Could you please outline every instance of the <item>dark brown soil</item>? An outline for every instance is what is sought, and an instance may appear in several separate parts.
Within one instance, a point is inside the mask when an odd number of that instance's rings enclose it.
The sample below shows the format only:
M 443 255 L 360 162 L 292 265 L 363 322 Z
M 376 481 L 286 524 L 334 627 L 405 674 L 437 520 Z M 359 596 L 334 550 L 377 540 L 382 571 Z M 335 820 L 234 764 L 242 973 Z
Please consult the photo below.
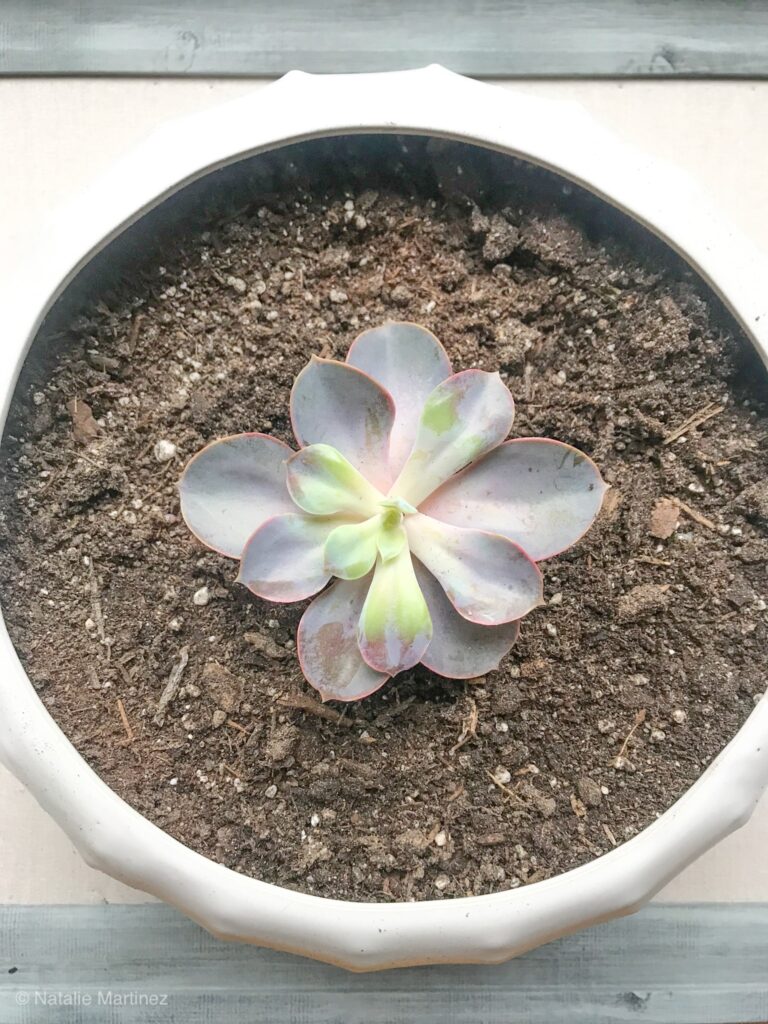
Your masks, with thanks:
M 768 427 L 762 371 L 713 301 L 674 257 L 603 207 L 550 176 L 461 146 L 391 139 L 384 142 L 316 143 L 253 161 L 241 174 L 220 177 L 217 209 L 204 206 L 209 180 L 168 216 L 174 228 L 134 246 L 120 267 L 123 281 L 92 274 L 79 313 L 48 324 L 25 371 L 5 434 L 2 466 L 0 572 L 3 607 L 14 642 L 43 701 L 89 764 L 129 803 L 190 847 L 240 872 L 308 892 L 357 900 L 405 900 L 478 894 L 534 882 L 599 856 L 649 824 L 692 784 L 748 715 L 764 677 L 766 642 L 765 573 L 768 554 Z M 292 442 L 287 414 L 290 383 L 312 352 L 342 357 L 358 331 L 389 318 L 421 321 L 444 341 L 456 367 L 500 368 L 517 400 L 517 433 L 558 437 L 589 452 L 613 486 L 597 526 L 574 550 L 544 565 L 548 604 L 525 621 L 520 641 L 499 671 L 468 683 L 447 681 L 420 670 L 406 674 L 360 705 L 319 708 L 294 659 L 294 633 L 304 606 L 267 606 L 234 583 L 236 565 L 199 547 L 179 519 L 175 483 L 187 458 L 216 435 L 259 429 Z M 178 691 L 162 712 L 157 706 L 170 675 L 183 667 Z M 177 445 L 176 458 L 160 464 L 152 452 L 160 439 Z M 665 439 L 699 413 L 701 421 L 669 444 Z M 562 202 L 577 213 L 587 231 L 559 212 Z M 206 230 L 181 230 L 185 217 Z M 206 587 L 208 604 L 192 601 Z

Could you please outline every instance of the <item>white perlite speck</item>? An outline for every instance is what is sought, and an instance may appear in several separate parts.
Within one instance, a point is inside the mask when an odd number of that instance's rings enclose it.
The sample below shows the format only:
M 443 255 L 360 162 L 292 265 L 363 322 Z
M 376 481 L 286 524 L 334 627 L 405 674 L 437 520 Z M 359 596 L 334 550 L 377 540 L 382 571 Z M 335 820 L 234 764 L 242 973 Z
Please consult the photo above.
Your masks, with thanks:
M 206 606 L 210 600 L 210 592 L 206 585 L 196 591 L 193 596 L 193 604 L 200 607 Z
M 247 286 L 245 281 L 238 277 L 230 275 L 226 279 L 226 285 L 239 294 L 245 294 L 247 290 Z
M 496 782 L 502 785 L 507 785 L 511 780 L 511 774 L 504 766 L 498 765 L 494 771 L 493 776 Z
M 172 442 L 165 439 L 160 439 L 154 446 L 153 452 L 155 460 L 160 463 L 164 463 L 170 461 L 176 455 L 177 449 L 176 445 Z
M 272 784 L 266 789 L 264 794 L 267 799 L 273 799 L 277 794 L 278 790 L 276 785 Z

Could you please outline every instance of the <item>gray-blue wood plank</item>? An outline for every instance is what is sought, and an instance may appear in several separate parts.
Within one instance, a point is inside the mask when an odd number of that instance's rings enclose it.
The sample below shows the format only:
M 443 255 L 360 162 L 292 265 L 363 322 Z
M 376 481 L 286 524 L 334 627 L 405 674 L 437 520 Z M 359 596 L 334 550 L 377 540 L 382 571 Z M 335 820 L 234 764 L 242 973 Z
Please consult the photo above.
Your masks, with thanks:
M 479 76 L 768 76 L 768 4 L 763 0 L 497 0 L 360 0 L 324 0 L 149 0 L 0 0 L 0 74 L 276 75 L 295 68 L 316 72 L 354 72 L 398 69 L 439 62 L 456 71 Z
M 637 915 L 565 938 L 503 965 L 414 968 L 361 976 L 292 956 L 218 941 L 167 906 L 147 904 L 127 906 L 0 906 L 0 1023 L 5 1024 L 221 1024 L 339 1024 L 364 1021 L 368 1024 L 606 1024 L 633 1020 L 656 1024 L 728 1024 L 768 1021 L 768 904 L 652 905 Z

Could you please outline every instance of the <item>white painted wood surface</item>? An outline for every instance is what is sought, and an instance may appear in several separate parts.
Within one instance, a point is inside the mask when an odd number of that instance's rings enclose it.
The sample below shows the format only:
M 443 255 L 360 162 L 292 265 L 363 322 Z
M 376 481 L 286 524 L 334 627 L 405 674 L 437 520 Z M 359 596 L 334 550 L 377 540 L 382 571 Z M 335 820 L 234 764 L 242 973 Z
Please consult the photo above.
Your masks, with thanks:
M 768 905 L 701 905 L 651 906 L 632 916 L 564 938 L 502 965 L 437 966 L 352 975 L 337 968 L 250 946 L 220 943 L 174 911 L 162 906 L 49 908 L 45 907 L 0 908 L 0 933 L 10 938 L 0 951 L 0 1020 L 5 1024 L 323 1024 L 599 1024 L 639 1021 L 645 1024 L 757 1024 L 768 1020 L 768 974 L 765 969 L 765 950 L 768 943 Z
M 165 119 L 263 87 L 265 83 L 230 80 L 96 80 L 0 79 L 0 224 L 0 274 L 44 242 L 47 215 L 60 202 L 87 183 L 108 162 Z M 761 246 L 768 246 L 768 195 L 764 183 L 768 144 L 764 129 L 768 97 L 768 82 L 642 82 L 592 82 L 508 83 L 505 88 L 580 99 L 600 121 L 695 175 L 731 218 Z M 85 867 L 64 837 L 4 769 L 0 770 L 0 903 L 69 903 L 130 902 L 147 898 Z M 749 825 L 692 866 L 659 896 L 667 900 L 768 900 L 768 801 L 764 802 Z
M 371 0 L 359 5 L 340 0 L 282 0 L 281 4 L 265 0 L 171 0 L 79 0 L 76 6 L 56 0 L 4 0 L 0 14 L 0 72 L 14 73 L 255 75 L 278 74 L 298 66 L 307 71 L 326 73 L 397 70 L 437 62 L 457 72 L 479 76 L 626 75 L 766 75 L 768 71 L 768 9 L 764 2 L 724 2 L 720 0 L 638 0 L 517 0 L 512 4 L 493 0 L 418 0 Z

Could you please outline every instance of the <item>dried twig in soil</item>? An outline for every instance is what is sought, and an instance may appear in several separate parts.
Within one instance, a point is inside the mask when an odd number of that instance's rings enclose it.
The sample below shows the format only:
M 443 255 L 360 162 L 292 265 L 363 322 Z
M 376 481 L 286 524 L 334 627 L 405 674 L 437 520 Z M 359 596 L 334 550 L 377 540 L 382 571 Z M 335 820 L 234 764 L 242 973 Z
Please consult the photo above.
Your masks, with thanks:
M 131 743 L 135 741 L 135 735 L 127 715 L 122 698 L 117 698 L 117 707 L 122 723 L 127 735 L 128 742 Z
M 498 780 L 490 770 L 486 769 L 486 773 L 494 785 L 504 792 L 507 797 L 512 799 L 519 804 L 526 807 L 526 802 L 520 795 Z
M 633 724 L 630 730 L 624 740 L 621 749 L 614 759 L 612 764 L 616 767 L 622 762 L 630 741 L 635 732 L 646 719 L 647 710 L 643 708 L 637 711 Z
M 326 707 L 305 694 L 285 694 L 277 697 L 277 703 L 282 706 L 304 711 L 322 719 L 347 728 L 361 727 L 365 728 L 370 724 L 363 720 L 344 716 L 330 707 Z
M 128 339 L 128 351 L 131 356 L 134 354 L 138 340 L 140 330 L 144 315 L 143 313 L 138 313 L 133 320 Z
M 158 709 L 153 719 L 154 723 L 160 727 L 164 724 L 166 709 L 177 693 L 183 673 L 187 665 L 189 657 L 189 647 L 183 646 L 179 653 L 179 660 L 172 669 L 158 703 Z
M 471 739 L 475 739 L 479 716 L 476 703 L 474 699 L 470 697 L 470 712 L 463 724 L 462 731 L 456 743 L 449 751 L 449 755 L 452 756 Z
M 639 555 L 634 558 L 635 561 L 660 567 L 667 567 L 673 564 L 671 561 L 656 558 L 649 556 Z
M 249 734 L 247 729 L 237 722 L 231 719 L 227 719 L 226 724 L 228 727 L 246 735 Z
M 694 521 L 699 524 L 713 531 L 718 532 L 718 527 L 714 522 L 680 499 L 676 497 L 669 499 L 676 503 L 680 509 Z
M 605 823 L 603 823 L 602 828 L 611 845 L 615 847 L 619 844 L 617 840 L 609 826 Z
M 91 599 L 92 615 L 97 628 L 97 633 L 100 641 L 103 645 L 106 640 L 103 613 L 99 592 L 97 576 L 96 576 L 94 560 L 91 555 L 88 560 L 89 570 L 89 586 Z
M 709 404 L 689 417 L 677 428 L 663 438 L 662 444 L 666 446 L 672 443 L 689 430 L 696 428 L 706 422 L 710 419 L 724 411 L 725 406 L 709 403 Z

